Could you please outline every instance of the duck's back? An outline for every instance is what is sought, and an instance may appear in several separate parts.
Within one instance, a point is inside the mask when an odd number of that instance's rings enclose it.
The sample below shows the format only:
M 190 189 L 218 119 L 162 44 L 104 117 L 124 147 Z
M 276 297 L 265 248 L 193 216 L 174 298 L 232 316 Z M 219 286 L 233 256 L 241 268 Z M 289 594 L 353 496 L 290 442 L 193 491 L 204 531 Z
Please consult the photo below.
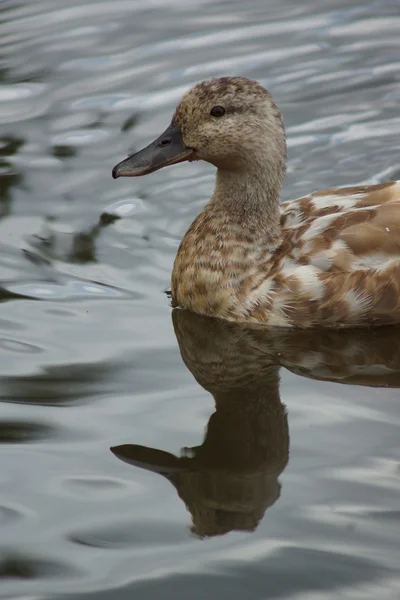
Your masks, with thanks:
M 391 182 L 380 185 L 340 188 L 321 191 L 299 199 L 282 204 L 282 226 L 287 236 L 291 237 L 291 232 L 295 233 L 293 256 L 303 259 L 325 271 L 354 271 L 359 269 L 382 268 L 388 262 L 400 257 L 400 182 Z
M 296 326 L 353 326 L 365 324 L 384 324 L 400 322 L 400 182 L 391 182 L 386 184 L 324 190 L 282 205 L 282 224 L 285 241 L 276 255 L 274 285 L 276 297 L 270 307 L 269 324 Z

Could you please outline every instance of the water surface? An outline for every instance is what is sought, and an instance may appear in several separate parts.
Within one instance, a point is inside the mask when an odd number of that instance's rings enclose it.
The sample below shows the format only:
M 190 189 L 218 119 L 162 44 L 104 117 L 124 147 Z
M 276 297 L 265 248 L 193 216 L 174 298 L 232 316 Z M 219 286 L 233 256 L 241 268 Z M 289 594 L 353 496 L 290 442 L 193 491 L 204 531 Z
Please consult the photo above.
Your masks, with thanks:
M 271 598 L 392 600 L 399 597 L 399 509 L 400 359 L 397 329 L 342 334 L 267 334 L 171 311 L 166 291 L 177 246 L 188 224 L 213 191 L 213 167 L 198 163 L 176 166 L 137 180 L 111 180 L 111 169 L 132 148 L 140 148 L 165 129 L 180 95 L 197 80 L 216 75 L 244 75 L 258 79 L 270 90 L 285 117 L 290 162 L 283 189 L 283 200 L 329 186 L 379 182 L 399 178 L 400 116 L 399 6 L 397 0 L 262 1 L 98 0 L 4 0 L 0 6 L 0 394 L 0 447 L 0 597 L 91 599 L 222 598 L 261 600 Z

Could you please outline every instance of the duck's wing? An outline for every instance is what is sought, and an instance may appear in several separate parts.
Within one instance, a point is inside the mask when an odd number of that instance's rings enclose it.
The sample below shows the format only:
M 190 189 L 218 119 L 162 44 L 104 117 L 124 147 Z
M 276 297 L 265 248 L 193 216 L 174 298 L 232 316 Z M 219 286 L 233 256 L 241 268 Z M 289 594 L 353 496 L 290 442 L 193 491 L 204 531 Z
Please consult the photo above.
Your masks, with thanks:
M 312 265 L 323 271 L 329 272 L 340 271 L 355 271 L 361 269 L 381 269 L 394 260 L 400 260 L 400 181 L 386 184 L 327 190 L 313 193 L 309 196 L 282 205 L 282 221 L 283 227 L 292 247 L 289 257 L 301 263 Z
M 276 257 L 273 291 L 275 295 L 270 305 L 271 316 L 268 320 L 270 325 L 324 326 L 355 325 L 366 323 L 377 324 L 400 322 L 400 181 L 381 185 L 326 190 L 282 205 L 282 223 L 285 240 Z

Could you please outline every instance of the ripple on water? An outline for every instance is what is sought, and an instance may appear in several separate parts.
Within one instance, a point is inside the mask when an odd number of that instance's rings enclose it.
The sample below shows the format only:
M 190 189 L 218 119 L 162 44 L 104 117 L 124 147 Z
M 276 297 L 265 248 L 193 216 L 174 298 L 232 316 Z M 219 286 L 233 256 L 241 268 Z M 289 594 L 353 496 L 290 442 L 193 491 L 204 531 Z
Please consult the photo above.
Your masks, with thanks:
M 131 217 L 132 215 L 140 213 L 144 211 L 145 207 L 144 203 L 141 199 L 137 198 L 132 198 L 128 199 L 124 199 L 116 202 L 106 207 L 103 212 L 101 216 L 102 222 L 106 221 L 107 223 L 107 218 L 116 218 L 114 219 Z
M 4 338 L 0 338 L 0 348 L 11 352 L 15 352 L 19 354 L 38 354 L 44 351 L 42 348 L 36 345 L 28 343 L 10 339 Z
M 71 541 L 83 545 L 92 547 L 113 549 L 130 548 L 149 546 L 155 546 L 187 543 L 187 532 L 184 526 L 177 527 L 175 523 L 168 523 L 156 520 L 149 521 L 141 519 L 139 523 L 136 519 L 128 522 L 120 522 L 104 526 L 88 528 L 79 532 L 73 533 L 70 537 Z
M 51 101 L 46 97 L 46 91 L 48 91 L 48 86 L 44 84 L 34 83 L 28 84 L 24 84 L 2 85 L 0 91 L 0 100 L 1 104 L 0 113 L 0 124 L 7 124 L 11 122 L 26 120 L 39 116 L 47 112 Z
M 247 576 L 258 571 L 258 576 L 271 582 L 268 595 L 264 598 L 287 597 L 304 593 L 305 599 L 310 592 L 339 591 L 341 588 L 380 580 L 392 574 L 390 569 L 384 569 L 379 562 L 363 557 L 340 552 L 334 550 L 330 551 L 310 547 L 290 546 L 280 550 L 269 560 L 267 565 L 255 564 L 255 569 L 250 564 L 242 570 L 247 571 Z M 287 571 L 288 565 L 290 565 L 290 578 Z M 318 578 L 314 575 L 318 571 Z
M 64 285 L 46 283 L 40 284 L 36 283 L 32 283 L 9 285 L 6 291 L 4 289 L 4 297 L 9 297 L 10 293 L 20 297 L 29 298 L 40 300 L 63 300 L 75 298 L 81 298 L 96 297 L 100 298 L 111 297 L 127 297 L 128 293 L 118 289 L 109 287 L 105 285 L 99 285 L 95 283 L 83 281 L 72 281 Z M 0 297 L 3 295 L 0 289 Z
M 24 443 L 47 439 L 55 437 L 56 429 L 46 424 L 23 421 L 0 420 L 0 444 Z
M 5 526 L 15 521 L 26 517 L 26 511 L 19 509 L 14 506 L 9 506 L 2 504 L 4 505 L 0 505 L 0 526 Z
M 387 523 L 392 523 L 398 524 L 400 521 L 400 510 L 366 510 L 363 516 L 368 519 L 373 519 L 377 521 L 381 521 Z
M 83 476 L 77 477 L 66 477 L 61 479 L 56 482 L 56 487 L 59 488 L 63 495 L 67 493 L 72 496 L 77 497 L 81 500 L 94 501 L 107 501 L 125 494 L 129 489 L 129 494 L 132 494 L 132 490 L 138 492 L 142 489 L 140 485 L 132 482 L 110 477 Z
M 19 553 L 13 553 L 6 549 L 0 550 L 0 580 L 21 579 L 25 579 L 52 578 L 69 577 L 77 574 L 77 569 L 59 562 L 49 560 L 30 557 Z
M 78 130 L 73 130 L 53 136 L 52 143 L 55 146 L 83 146 L 88 144 L 99 143 L 105 140 L 109 135 L 106 130 L 96 129 L 86 129 L 82 128 Z

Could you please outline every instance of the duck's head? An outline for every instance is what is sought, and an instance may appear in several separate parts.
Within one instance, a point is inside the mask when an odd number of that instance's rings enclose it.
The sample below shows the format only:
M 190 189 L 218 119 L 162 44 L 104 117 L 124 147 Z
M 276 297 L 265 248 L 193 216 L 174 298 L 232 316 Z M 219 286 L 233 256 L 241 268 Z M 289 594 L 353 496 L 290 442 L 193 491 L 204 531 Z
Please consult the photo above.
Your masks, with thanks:
M 286 146 L 282 118 L 269 93 L 258 82 L 241 77 L 223 77 L 205 81 L 197 84 L 185 94 L 177 107 L 170 124 L 163 134 L 147 147 L 116 165 L 113 170 L 113 177 L 145 175 L 166 166 L 185 161 L 204 160 L 225 171 L 240 171 L 254 166 L 265 169 L 268 163 L 283 172 L 286 158 Z

